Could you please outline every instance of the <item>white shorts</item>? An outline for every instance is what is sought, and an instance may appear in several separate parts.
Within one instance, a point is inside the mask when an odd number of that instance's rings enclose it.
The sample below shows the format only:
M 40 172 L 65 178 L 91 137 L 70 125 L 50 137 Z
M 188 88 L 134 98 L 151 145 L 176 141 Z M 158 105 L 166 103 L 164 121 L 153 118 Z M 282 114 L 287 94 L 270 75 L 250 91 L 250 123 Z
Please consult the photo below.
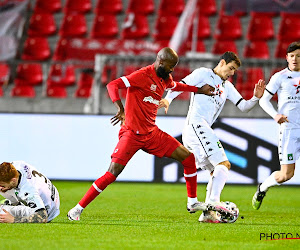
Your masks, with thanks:
M 183 142 L 184 146 L 194 154 L 196 159 L 196 165 L 197 169 L 209 170 L 211 173 L 219 163 L 224 161 L 228 161 L 228 159 L 223 148 L 223 147 L 215 133 L 204 119 L 201 123 L 195 124 L 190 124 L 185 126 L 182 134 Z
M 287 164 L 291 164 L 295 163 L 298 158 L 299 160 L 300 154 L 300 129 L 286 129 L 282 127 L 281 127 L 279 131 L 279 138 L 278 149 L 280 165 Z

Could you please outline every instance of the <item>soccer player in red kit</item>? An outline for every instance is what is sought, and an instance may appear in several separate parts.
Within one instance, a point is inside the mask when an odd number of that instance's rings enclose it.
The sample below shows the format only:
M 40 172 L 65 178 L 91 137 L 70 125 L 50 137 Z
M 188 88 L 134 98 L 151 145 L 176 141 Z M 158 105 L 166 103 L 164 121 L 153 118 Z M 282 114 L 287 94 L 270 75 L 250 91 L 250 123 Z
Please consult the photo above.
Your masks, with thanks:
M 95 181 L 87 192 L 77 205 L 68 212 L 68 218 L 71 220 L 79 220 L 83 209 L 93 200 L 110 184 L 115 181 L 118 176 L 123 170 L 128 162 L 139 149 L 159 157 L 169 157 L 181 162 L 184 168 L 184 175 L 186 183 L 188 199 L 187 208 L 190 213 L 207 210 L 209 209 L 224 212 L 223 208 L 217 207 L 197 201 L 197 173 L 194 155 L 190 152 L 180 143 L 176 139 L 159 129 L 155 123 L 158 107 L 163 94 L 166 89 L 194 92 L 201 94 L 213 95 L 214 88 L 208 85 L 199 88 L 180 83 L 174 82 L 171 75 L 178 62 L 178 56 L 175 51 L 170 48 L 164 48 L 158 52 L 156 60 L 153 64 L 136 71 L 129 75 L 117 79 L 109 83 L 107 87 L 109 95 L 118 110 L 117 114 L 110 120 L 114 126 L 120 121 L 122 125 L 119 134 L 119 141 L 113 152 L 110 166 L 107 172 L 101 177 Z M 119 88 L 127 88 L 127 92 L 125 110 L 119 96 Z

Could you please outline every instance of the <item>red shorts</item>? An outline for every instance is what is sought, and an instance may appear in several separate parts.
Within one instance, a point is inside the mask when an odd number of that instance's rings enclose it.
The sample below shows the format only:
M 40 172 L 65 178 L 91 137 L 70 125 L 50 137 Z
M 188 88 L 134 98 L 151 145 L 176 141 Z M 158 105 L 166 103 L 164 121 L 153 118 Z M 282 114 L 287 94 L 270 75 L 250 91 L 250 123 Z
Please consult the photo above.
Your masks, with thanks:
M 150 133 L 146 135 L 140 135 L 136 134 L 132 131 L 123 127 L 119 131 L 119 141 L 113 152 L 112 156 L 112 162 L 118 163 L 125 166 L 127 163 L 138 150 L 141 149 L 146 152 L 161 158 L 162 156 L 170 157 L 177 147 L 178 147 L 182 144 L 174 138 L 168 134 L 164 132 L 157 127 Z

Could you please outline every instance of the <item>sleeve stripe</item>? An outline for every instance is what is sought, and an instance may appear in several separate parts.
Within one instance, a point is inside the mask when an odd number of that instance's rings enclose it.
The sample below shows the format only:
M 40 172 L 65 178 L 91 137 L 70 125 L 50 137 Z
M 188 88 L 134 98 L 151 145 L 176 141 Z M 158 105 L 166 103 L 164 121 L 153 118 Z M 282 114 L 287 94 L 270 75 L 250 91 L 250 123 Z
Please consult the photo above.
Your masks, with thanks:
M 180 81 L 185 84 L 186 84 L 186 82 L 182 80 Z
M 127 78 L 123 76 L 121 77 L 120 77 L 124 83 L 126 87 L 130 87 L 131 86 Z
M 274 94 L 267 89 L 265 89 L 269 94 L 274 95 Z
M 240 99 L 239 100 L 236 104 L 237 107 L 238 105 L 243 99 L 244 98 L 242 98 Z

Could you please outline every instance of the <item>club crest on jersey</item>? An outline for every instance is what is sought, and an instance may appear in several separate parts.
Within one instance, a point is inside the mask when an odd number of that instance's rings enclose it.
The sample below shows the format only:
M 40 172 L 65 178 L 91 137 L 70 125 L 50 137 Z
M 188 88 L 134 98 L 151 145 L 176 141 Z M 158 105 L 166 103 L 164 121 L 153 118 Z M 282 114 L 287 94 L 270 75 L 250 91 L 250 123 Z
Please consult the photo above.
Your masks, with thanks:
M 288 160 L 293 160 L 293 154 L 288 154 L 287 156 Z
M 143 101 L 146 102 L 152 103 L 156 105 L 159 105 L 159 101 L 155 99 L 151 96 L 147 96 L 149 97 L 144 97 Z
M 150 90 L 152 91 L 156 91 L 157 85 L 153 84 L 150 86 Z
M 297 95 L 300 91 L 300 81 L 299 81 L 298 85 L 294 85 L 292 86 L 296 87 L 296 93 Z

